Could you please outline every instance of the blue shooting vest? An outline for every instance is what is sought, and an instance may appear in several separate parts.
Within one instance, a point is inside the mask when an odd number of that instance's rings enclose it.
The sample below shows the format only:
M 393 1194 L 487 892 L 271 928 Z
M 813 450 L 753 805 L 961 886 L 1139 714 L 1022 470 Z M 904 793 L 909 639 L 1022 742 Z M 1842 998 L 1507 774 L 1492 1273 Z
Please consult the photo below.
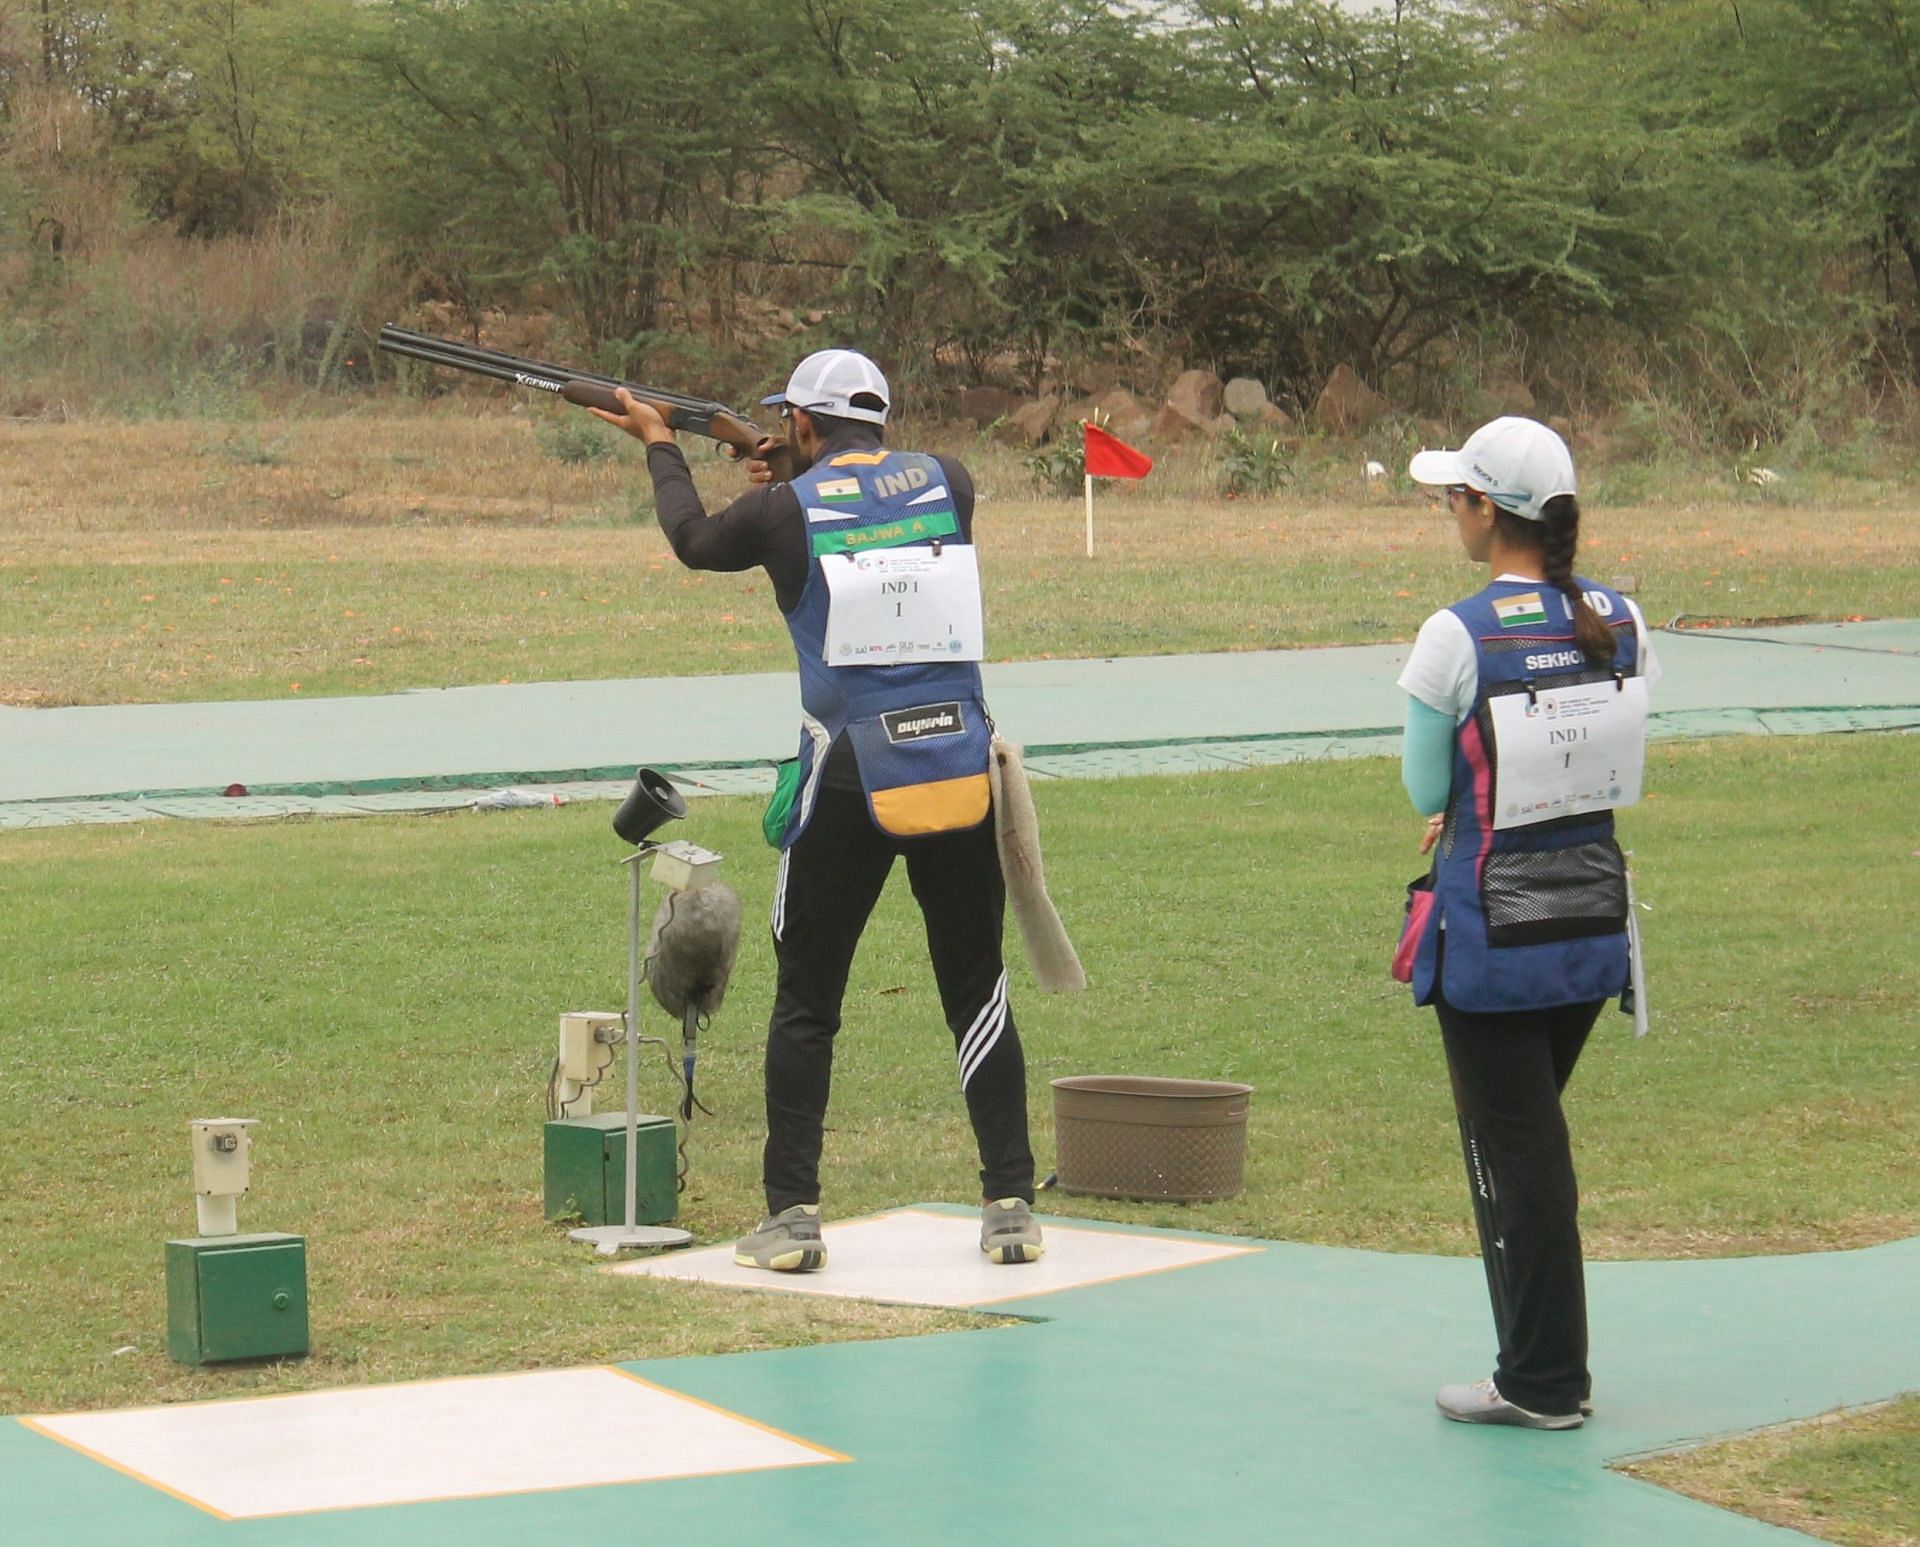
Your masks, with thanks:
M 988 772 L 992 726 L 985 709 L 978 663 L 926 661 L 887 665 L 830 665 L 825 651 L 830 592 L 822 566 L 868 549 L 965 544 L 944 474 L 932 456 L 876 448 L 841 451 L 792 480 L 809 540 L 808 574 L 800 599 L 786 618 L 798 660 L 803 714 L 799 790 L 779 841 L 782 850 L 795 843 L 810 819 L 829 747 L 843 732 L 850 737 L 874 823 L 890 835 L 908 837 L 975 827 L 990 813 Z
M 1432 876 L 1434 901 L 1413 958 L 1412 987 L 1417 1004 L 1432 1003 L 1437 986 L 1451 1006 L 1476 1013 L 1518 1011 L 1602 1000 L 1622 992 L 1628 976 L 1627 907 L 1624 867 L 1610 811 L 1593 812 L 1495 831 L 1492 820 L 1499 803 L 1497 756 L 1490 701 L 1500 695 L 1596 682 L 1638 674 L 1639 648 L 1629 609 L 1620 594 L 1582 579 L 1580 585 L 1616 636 L 1612 666 L 1596 669 L 1579 654 L 1563 595 L 1552 586 L 1534 581 L 1497 581 L 1451 608 L 1475 642 L 1480 680 L 1473 712 L 1456 730 L 1452 786 Z

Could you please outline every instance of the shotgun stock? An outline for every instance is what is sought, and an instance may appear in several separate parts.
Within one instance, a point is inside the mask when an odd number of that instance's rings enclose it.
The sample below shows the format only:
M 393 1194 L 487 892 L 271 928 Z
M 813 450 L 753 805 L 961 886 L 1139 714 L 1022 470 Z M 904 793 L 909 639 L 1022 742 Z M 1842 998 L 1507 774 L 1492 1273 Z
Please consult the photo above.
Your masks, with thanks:
M 385 324 L 378 333 L 380 350 L 432 365 L 459 370 L 554 394 L 573 404 L 622 413 L 616 392 L 623 386 L 632 397 L 650 403 L 672 429 L 713 439 L 735 460 L 751 458 L 768 462 L 777 481 L 789 480 L 795 470 L 790 446 L 784 439 L 766 434 L 750 419 L 719 402 L 692 397 L 565 366 L 531 359 Z

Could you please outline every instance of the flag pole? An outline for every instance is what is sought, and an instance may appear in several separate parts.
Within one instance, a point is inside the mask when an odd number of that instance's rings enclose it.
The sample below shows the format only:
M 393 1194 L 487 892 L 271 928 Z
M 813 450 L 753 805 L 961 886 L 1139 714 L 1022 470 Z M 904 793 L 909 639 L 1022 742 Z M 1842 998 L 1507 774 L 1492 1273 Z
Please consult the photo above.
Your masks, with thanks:
M 1094 552 L 1094 535 L 1093 514 L 1094 478 L 1090 473 L 1085 476 L 1085 512 L 1086 556 L 1092 559 Z

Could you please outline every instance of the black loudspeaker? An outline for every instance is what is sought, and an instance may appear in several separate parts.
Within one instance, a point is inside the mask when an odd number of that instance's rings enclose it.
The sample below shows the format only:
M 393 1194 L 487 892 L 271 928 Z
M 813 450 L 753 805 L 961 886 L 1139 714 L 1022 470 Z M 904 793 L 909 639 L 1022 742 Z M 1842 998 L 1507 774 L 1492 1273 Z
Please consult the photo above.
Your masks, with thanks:
M 665 776 L 651 769 L 641 768 L 636 771 L 635 785 L 614 814 L 612 825 L 617 835 L 626 842 L 639 845 L 656 829 L 668 821 L 684 817 L 686 813 L 686 801 Z

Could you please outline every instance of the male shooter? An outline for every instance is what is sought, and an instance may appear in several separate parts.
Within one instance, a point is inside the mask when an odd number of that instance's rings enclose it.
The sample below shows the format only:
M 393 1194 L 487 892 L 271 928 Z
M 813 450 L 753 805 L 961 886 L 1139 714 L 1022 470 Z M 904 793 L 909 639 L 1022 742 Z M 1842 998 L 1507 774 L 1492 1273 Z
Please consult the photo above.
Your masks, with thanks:
M 681 563 L 695 570 L 765 569 L 794 643 L 800 675 L 803 725 L 798 760 L 786 767 L 767 826 L 782 854 L 771 918 L 779 974 L 765 1057 L 767 1136 L 762 1169 L 769 1217 L 736 1247 L 737 1263 L 784 1272 L 823 1267 L 818 1174 L 835 1036 L 854 950 L 897 855 L 906 858 L 981 1160 L 982 1249 L 994 1263 L 1033 1262 L 1045 1248 L 1032 1214 L 1034 1163 L 1028 1137 L 1024 1055 L 1009 1005 L 1002 945 L 1006 893 L 992 826 L 988 771 L 991 730 L 982 695 L 983 609 L 971 533 L 973 482 L 958 460 L 884 448 L 890 389 L 875 363 L 849 349 L 810 354 L 767 404 L 779 405 L 797 473 L 774 483 L 764 462 L 748 464 L 755 487 L 709 518 L 671 431 L 656 410 L 621 388 L 622 414 L 589 410 L 645 442 L 659 523 Z

